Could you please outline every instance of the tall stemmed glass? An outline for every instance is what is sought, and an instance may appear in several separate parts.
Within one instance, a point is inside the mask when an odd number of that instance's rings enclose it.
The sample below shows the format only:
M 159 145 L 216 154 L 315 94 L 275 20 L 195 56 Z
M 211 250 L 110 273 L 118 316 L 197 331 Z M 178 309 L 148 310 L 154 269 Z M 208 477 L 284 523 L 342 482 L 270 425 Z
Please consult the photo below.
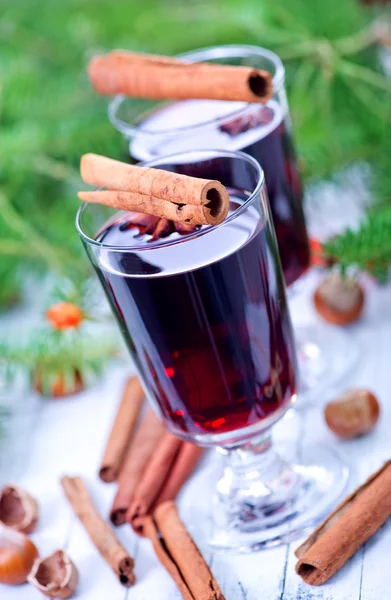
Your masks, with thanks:
M 227 150 L 242 150 L 255 158 L 264 170 L 271 208 L 285 280 L 290 295 L 299 292 L 297 282 L 303 282 L 303 276 L 308 270 L 310 262 L 309 246 L 302 204 L 302 188 L 291 137 L 291 127 L 284 83 L 284 67 L 277 55 L 263 48 L 242 45 L 206 48 L 183 54 L 182 58 L 190 62 L 208 61 L 251 66 L 267 70 L 273 74 L 274 96 L 266 105 L 204 100 L 191 100 L 169 103 L 131 99 L 119 94 L 109 105 L 109 117 L 114 126 L 130 140 L 130 153 L 133 159 L 144 161 L 169 153 L 198 148 L 219 148 Z M 300 371 L 300 405 L 304 407 L 316 392 L 318 398 L 322 388 L 336 384 L 354 364 L 357 354 L 347 335 L 336 327 L 300 323 L 303 314 L 293 313 Z
M 147 165 L 193 176 L 220 180 L 229 190 L 231 201 L 230 214 L 220 226 L 202 228 L 187 234 L 172 233 L 169 237 L 155 240 L 140 227 L 135 227 L 131 214 L 96 205 L 82 205 L 77 217 L 77 227 L 85 248 L 105 291 L 152 405 L 173 433 L 196 444 L 224 448 L 227 464 L 218 482 L 213 504 L 216 523 L 212 543 L 219 548 L 245 550 L 279 542 L 309 526 L 335 502 L 345 486 L 348 471 L 334 451 L 315 446 L 302 454 L 302 464 L 287 464 L 272 448 L 270 430 L 296 399 L 296 357 L 279 256 L 262 171 L 255 160 L 241 152 L 195 151 L 159 159 Z

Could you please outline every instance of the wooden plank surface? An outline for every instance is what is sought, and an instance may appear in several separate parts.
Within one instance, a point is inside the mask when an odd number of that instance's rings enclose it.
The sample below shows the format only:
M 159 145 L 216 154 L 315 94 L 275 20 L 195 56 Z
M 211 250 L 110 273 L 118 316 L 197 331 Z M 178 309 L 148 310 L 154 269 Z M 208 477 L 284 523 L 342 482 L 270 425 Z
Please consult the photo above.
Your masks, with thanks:
M 106 515 L 114 492 L 114 486 L 98 482 L 96 474 L 107 433 L 120 397 L 120 390 L 126 374 L 123 368 L 111 372 L 102 383 L 77 397 L 58 401 L 38 401 L 26 421 L 34 431 L 16 444 L 18 461 L 10 462 L 1 472 L 1 482 L 15 479 L 39 498 L 42 515 L 37 533 L 33 537 L 43 554 L 59 547 L 66 547 L 80 569 L 81 581 L 77 597 L 81 600 L 152 600 L 179 600 L 180 596 L 170 578 L 158 563 L 148 541 L 139 540 L 126 526 L 118 530 L 122 542 L 136 558 L 137 585 L 128 591 L 121 587 L 92 546 L 82 527 L 73 517 L 58 485 L 60 475 L 78 473 L 86 477 L 97 505 Z M 322 442 L 339 448 L 352 468 L 353 476 L 349 487 L 354 487 L 391 455 L 390 429 L 391 425 L 391 388 L 389 384 L 391 347 L 391 284 L 383 288 L 372 288 L 363 320 L 349 329 L 352 344 L 359 344 L 362 360 L 350 377 L 334 390 L 317 399 L 314 407 L 304 413 L 298 412 L 276 427 L 275 439 L 291 441 L 293 451 L 298 436 L 304 435 L 302 442 Z M 391 523 L 388 523 L 330 582 L 319 588 L 307 586 L 296 576 L 294 550 L 299 541 L 289 546 L 241 556 L 205 554 L 228 600 L 376 600 L 389 600 L 388 564 L 391 541 Z M 338 442 L 323 424 L 322 404 L 339 389 L 351 385 L 362 385 L 373 390 L 381 400 L 382 414 L 377 429 L 372 435 L 349 442 Z M 187 522 L 197 529 L 211 527 L 210 523 L 191 523 L 195 502 L 200 503 L 206 496 L 202 488 L 209 463 L 219 459 L 212 456 L 191 479 L 181 496 L 180 507 Z M 0 586 L 1 600 L 32 600 L 40 595 L 28 586 L 12 589 Z

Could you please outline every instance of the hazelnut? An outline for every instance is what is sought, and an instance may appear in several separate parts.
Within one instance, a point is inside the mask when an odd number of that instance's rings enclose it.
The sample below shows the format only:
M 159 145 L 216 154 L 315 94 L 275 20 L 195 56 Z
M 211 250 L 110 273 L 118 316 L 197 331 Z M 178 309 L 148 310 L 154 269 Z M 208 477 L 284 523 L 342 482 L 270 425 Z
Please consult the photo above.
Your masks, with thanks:
M 332 401 L 327 404 L 324 411 L 325 419 L 328 426 L 335 434 L 343 439 L 351 439 L 368 433 L 373 430 L 378 420 L 380 411 L 379 404 L 375 396 L 367 390 L 363 389 L 352 389 L 345 392 Z
M 337 274 L 332 274 L 321 282 L 315 291 L 314 296 L 314 304 L 317 311 L 323 319 L 330 323 L 337 325 L 345 325 L 356 321 L 360 318 L 364 304 L 364 292 L 361 286 L 355 279 L 342 277 Z
M 0 491 L 0 521 L 5 525 L 13 529 L 26 533 L 32 533 L 36 527 L 38 519 L 38 503 L 33 497 L 22 488 L 15 484 L 7 484 Z
M 0 584 L 13 585 L 20 585 L 25 583 L 33 565 L 38 555 L 38 550 L 32 541 L 23 533 L 15 530 L 0 523 Z
M 78 572 L 76 567 L 64 550 L 61 549 L 44 558 L 38 558 L 35 562 L 31 571 L 28 577 L 28 582 L 37 588 L 43 595 L 53 598 L 59 598 L 63 599 L 71 597 L 76 589 L 78 582 Z

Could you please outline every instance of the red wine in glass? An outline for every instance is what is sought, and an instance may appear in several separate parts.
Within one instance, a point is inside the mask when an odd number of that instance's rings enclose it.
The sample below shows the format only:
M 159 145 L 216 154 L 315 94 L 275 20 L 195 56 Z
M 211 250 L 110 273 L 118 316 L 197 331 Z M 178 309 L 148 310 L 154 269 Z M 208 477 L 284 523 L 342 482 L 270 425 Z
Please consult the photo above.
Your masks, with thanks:
M 223 473 L 219 475 L 212 465 L 204 490 L 215 490 L 214 498 L 207 498 L 206 510 L 195 516 L 204 523 L 213 515 L 214 523 L 211 545 L 216 548 L 244 551 L 284 542 L 294 534 L 305 529 L 338 498 L 346 483 L 347 473 L 339 458 L 314 446 L 306 454 L 303 446 L 304 461 L 299 465 L 289 463 L 273 449 L 270 429 L 284 414 L 296 397 L 295 351 L 277 243 L 271 220 L 262 171 L 256 161 L 244 153 L 199 150 L 153 160 L 148 166 L 209 179 L 219 179 L 230 192 L 231 212 L 222 224 L 215 227 L 203 227 L 185 235 L 172 228 L 167 237 L 160 237 L 133 213 L 118 213 L 104 206 L 83 204 L 78 213 L 77 226 L 87 252 L 103 286 L 150 399 L 170 429 L 179 436 L 199 445 L 223 447 L 226 454 Z
M 238 148 L 255 158 L 263 168 L 267 187 L 285 280 L 288 287 L 303 275 L 309 266 L 310 259 L 309 244 L 302 205 L 303 193 L 290 132 L 290 128 L 287 119 L 277 119 L 273 127 L 264 137 L 260 137 L 245 147 Z M 275 119 L 276 104 L 271 103 L 267 106 L 261 106 L 254 114 L 237 119 L 221 126 L 221 130 L 229 135 L 234 137 L 251 129 L 262 128 L 273 123 Z
M 97 272 L 116 315 L 141 375 L 168 426 L 175 431 L 192 437 L 232 431 L 248 427 L 284 409 L 295 392 L 294 353 L 286 304 L 280 301 L 283 283 L 276 279 L 270 257 L 272 252 L 276 253 L 274 236 L 268 238 L 267 230 L 245 213 L 237 218 L 223 247 L 214 248 L 214 239 L 208 244 L 208 235 L 204 236 L 201 255 L 193 256 L 191 249 L 186 253 L 186 241 L 176 250 L 182 254 L 179 269 L 165 255 L 164 240 L 155 240 L 133 224 L 127 212 L 118 215 L 102 228 L 96 240 L 104 244 L 123 247 L 151 244 L 154 249 L 153 260 L 148 261 L 148 250 L 141 260 L 136 253 L 112 253 L 107 268 L 99 268 Z M 232 193 L 231 211 L 240 206 L 244 199 Z M 173 241 L 181 236 L 175 232 L 170 237 Z M 135 273 L 137 277 L 128 277 L 127 273 Z
M 235 119 L 221 119 L 227 111 L 227 106 L 240 104 L 217 101 L 193 100 L 180 101 L 159 109 L 140 122 L 139 131 L 131 143 L 130 148 L 133 159 L 140 160 L 182 150 L 197 148 L 218 148 L 243 151 L 257 160 L 264 171 L 267 190 L 286 284 L 289 286 L 302 276 L 309 267 L 310 259 L 309 244 L 302 205 L 303 193 L 291 136 L 289 117 L 283 114 L 280 104 L 274 98 L 265 105 L 255 106 L 252 111 Z M 213 127 L 203 130 L 191 125 L 200 122 L 214 121 Z M 174 136 L 168 133 L 174 126 L 179 129 L 188 126 L 182 133 Z M 155 131 L 153 135 L 144 134 L 143 130 Z

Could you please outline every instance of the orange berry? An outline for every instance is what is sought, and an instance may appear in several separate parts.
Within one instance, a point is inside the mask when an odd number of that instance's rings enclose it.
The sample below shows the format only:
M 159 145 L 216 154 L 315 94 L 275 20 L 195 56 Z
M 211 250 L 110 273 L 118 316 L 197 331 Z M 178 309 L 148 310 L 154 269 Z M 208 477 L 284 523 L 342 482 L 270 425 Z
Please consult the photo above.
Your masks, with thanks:
M 60 302 L 51 306 L 47 311 L 46 316 L 51 325 L 56 329 L 60 330 L 78 327 L 84 318 L 83 312 L 81 311 L 79 307 L 74 304 L 66 302 Z

